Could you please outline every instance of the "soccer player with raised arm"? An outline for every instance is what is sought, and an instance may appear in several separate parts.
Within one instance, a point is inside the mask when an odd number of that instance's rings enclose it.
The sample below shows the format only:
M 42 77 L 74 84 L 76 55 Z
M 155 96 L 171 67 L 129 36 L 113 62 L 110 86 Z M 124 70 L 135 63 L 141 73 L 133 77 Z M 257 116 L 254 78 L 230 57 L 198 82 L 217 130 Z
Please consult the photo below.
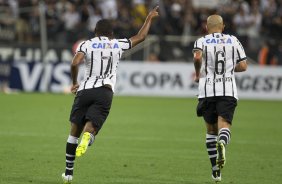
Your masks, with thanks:
M 81 43 L 78 47 L 71 64 L 71 70 L 72 84 L 71 89 L 72 93 L 76 94 L 70 116 L 71 127 L 70 134 L 67 140 L 66 147 L 66 166 L 65 171 L 62 175 L 63 182 L 67 184 L 71 183 L 73 176 L 74 162 L 76 157 L 80 157 L 84 154 L 89 146 L 93 144 L 95 137 L 101 128 L 109 113 L 111 106 L 114 89 L 116 81 L 116 77 L 117 67 L 123 52 L 135 46 L 145 40 L 151 25 L 153 19 L 159 15 L 157 6 L 149 13 L 143 25 L 137 34 L 129 39 L 115 39 L 113 36 L 113 28 L 109 20 L 103 19 L 97 22 L 95 30 L 95 37 Z M 84 80 L 79 84 L 77 80 L 79 64 L 85 61 L 85 69 Z M 78 145 L 80 134 L 84 132 L 79 145 Z
M 210 15 L 207 20 L 207 28 L 208 34 L 195 41 L 193 52 L 194 64 L 196 75 L 195 82 L 199 82 L 199 91 L 198 98 L 199 102 L 197 108 L 197 116 L 203 116 L 206 123 L 207 132 L 206 135 L 206 146 L 212 167 L 212 179 L 217 182 L 221 181 L 221 170 L 226 162 L 225 150 L 230 141 L 231 136 L 231 132 L 230 130 L 235 109 L 237 105 L 238 95 L 235 80 L 235 72 L 244 72 L 247 68 L 247 59 L 243 48 L 238 39 L 234 36 L 222 33 L 224 29 L 224 25 L 222 17 L 218 15 Z

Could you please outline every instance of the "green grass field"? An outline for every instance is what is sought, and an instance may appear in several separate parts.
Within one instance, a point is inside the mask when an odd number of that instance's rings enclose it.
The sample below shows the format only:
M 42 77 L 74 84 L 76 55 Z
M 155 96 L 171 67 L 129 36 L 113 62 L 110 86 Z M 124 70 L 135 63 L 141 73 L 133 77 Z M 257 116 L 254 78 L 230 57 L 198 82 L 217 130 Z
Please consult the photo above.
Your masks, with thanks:
M 205 146 L 205 127 L 202 119 L 195 116 L 196 99 L 176 98 L 115 97 L 110 115 L 102 130 L 97 137 L 94 146 L 90 147 L 85 156 L 76 160 L 75 173 L 73 184 L 205 184 L 214 183 L 211 179 L 210 165 Z M 73 95 L 31 94 L 22 94 L 8 95 L 0 94 L 0 184 L 54 184 L 61 183 L 61 176 L 65 166 L 65 145 L 69 130 L 68 116 L 73 99 Z M 282 182 L 282 102 L 268 101 L 252 101 L 240 100 L 238 106 L 233 123 L 231 144 L 227 147 L 227 163 L 222 172 L 223 184 L 278 184 Z

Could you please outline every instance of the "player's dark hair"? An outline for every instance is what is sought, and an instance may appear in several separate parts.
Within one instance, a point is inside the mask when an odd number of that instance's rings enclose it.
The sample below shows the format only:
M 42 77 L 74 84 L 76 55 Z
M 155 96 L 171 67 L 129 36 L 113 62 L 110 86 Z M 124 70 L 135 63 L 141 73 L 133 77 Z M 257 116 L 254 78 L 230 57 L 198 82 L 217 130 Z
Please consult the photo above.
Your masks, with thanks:
M 102 19 L 98 21 L 96 25 L 95 31 L 94 31 L 96 36 L 101 36 L 112 37 L 113 35 L 113 27 L 111 21 L 108 19 Z

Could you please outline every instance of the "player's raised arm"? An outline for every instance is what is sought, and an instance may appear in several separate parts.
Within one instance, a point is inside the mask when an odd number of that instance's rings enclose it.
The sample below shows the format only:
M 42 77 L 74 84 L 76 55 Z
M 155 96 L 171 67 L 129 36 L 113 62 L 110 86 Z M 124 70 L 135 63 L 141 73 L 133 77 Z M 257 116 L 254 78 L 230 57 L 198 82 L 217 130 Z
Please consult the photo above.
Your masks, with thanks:
M 78 89 L 79 85 L 77 81 L 78 71 L 79 64 L 83 61 L 84 55 L 85 54 L 81 52 L 77 52 L 74 57 L 71 64 L 71 74 L 72 82 L 71 91 L 72 93 L 76 93 L 77 89 Z
M 133 47 L 145 40 L 145 39 L 148 34 L 150 27 L 151 27 L 152 19 L 159 16 L 158 10 L 159 6 L 157 6 L 151 11 L 150 11 L 146 18 L 146 19 L 143 25 L 139 31 L 136 35 L 130 38 L 131 44 L 132 42 L 132 47 Z

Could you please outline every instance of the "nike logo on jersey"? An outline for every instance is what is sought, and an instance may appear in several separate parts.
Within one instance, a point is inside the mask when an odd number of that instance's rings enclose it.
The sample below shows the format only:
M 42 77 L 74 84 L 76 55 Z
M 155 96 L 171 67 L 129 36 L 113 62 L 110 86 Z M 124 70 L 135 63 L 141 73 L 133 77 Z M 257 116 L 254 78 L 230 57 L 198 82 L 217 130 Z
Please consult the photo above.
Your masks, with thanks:
M 99 49 L 118 49 L 119 47 L 117 43 L 93 43 L 92 46 L 93 48 L 97 49 L 101 48 Z
M 226 41 L 226 38 L 214 38 L 210 39 L 206 39 L 206 43 L 209 44 L 232 44 L 232 42 L 231 38 L 228 38 Z

